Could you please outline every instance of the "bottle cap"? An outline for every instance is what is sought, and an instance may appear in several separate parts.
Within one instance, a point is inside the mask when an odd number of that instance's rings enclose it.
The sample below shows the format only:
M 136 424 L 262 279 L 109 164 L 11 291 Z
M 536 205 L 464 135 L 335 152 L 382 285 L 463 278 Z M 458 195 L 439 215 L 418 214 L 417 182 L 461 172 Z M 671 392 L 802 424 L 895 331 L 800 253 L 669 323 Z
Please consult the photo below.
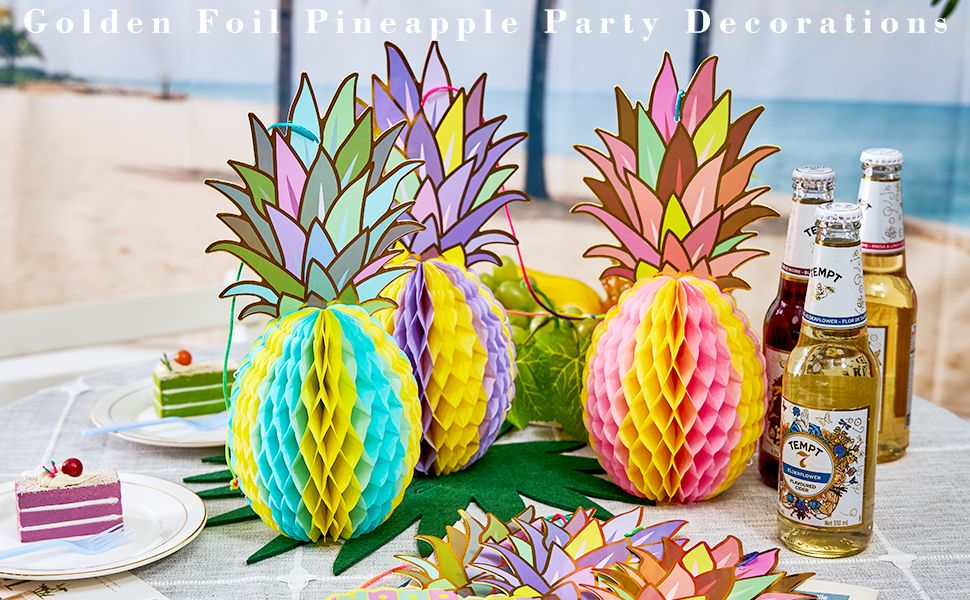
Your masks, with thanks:
M 836 174 L 834 170 L 828 167 L 820 166 L 801 166 L 794 169 L 792 173 L 792 180 L 793 186 L 812 187 L 834 187 L 836 179 Z
M 856 203 L 840 202 L 833 202 L 819 207 L 816 211 L 816 218 L 818 222 L 837 223 L 856 223 L 861 222 L 862 216 L 862 211 L 861 206 Z
M 903 155 L 901 151 L 890 148 L 871 148 L 862 151 L 860 159 L 863 164 L 883 166 L 901 166 L 903 163 Z

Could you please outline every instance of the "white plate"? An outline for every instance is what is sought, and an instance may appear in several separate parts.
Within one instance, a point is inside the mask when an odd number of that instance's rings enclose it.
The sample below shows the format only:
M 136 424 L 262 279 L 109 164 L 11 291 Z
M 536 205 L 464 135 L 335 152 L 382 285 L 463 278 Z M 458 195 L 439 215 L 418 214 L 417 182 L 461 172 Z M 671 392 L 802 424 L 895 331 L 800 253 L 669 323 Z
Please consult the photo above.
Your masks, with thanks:
M 205 524 L 207 516 L 203 502 L 195 493 L 175 483 L 142 475 L 122 473 L 119 477 L 121 481 L 122 506 L 125 528 L 130 534 L 129 538 L 119 546 L 98 555 L 85 555 L 65 549 L 53 549 L 6 559 L 0 559 L 0 578 L 50 581 L 80 579 L 117 573 L 150 564 L 179 550 L 198 536 Z M 20 546 L 13 482 L 0 485 L 0 550 Z
M 146 380 L 113 390 L 98 400 L 91 412 L 91 420 L 98 427 L 148 420 L 159 418 L 154 408 L 153 389 L 151 380 Z M 179 423 L 170 423 L 110 434 L 127 440 L 147 445 L 184 448 L 223 447 L 227 437 L 226 427 L 203 431 L 196 430 Z

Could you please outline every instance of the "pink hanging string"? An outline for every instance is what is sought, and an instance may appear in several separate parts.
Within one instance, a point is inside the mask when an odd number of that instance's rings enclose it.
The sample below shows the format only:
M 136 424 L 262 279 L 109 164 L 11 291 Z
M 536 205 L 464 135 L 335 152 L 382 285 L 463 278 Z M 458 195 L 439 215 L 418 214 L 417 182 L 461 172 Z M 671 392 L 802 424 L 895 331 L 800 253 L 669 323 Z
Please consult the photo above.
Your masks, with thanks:
M 360 586 L 360 589 L 364 590 L 369 588 L 373 585 L 396 572 L 404 569 L 407 565 L 401 565 L 383 572 L 372 578 Z
M 512 314 L 527 316 L 543 316 L 547 314 L 564 320 L 581 321 L 598 315 L 582 315 L 578 316 L 561 314 L 552 307 L 546 304 L 543 298 L 534 288 L 529 276 L 520 247 L 509 207 L 505 204 L 504 209 L 512 236 L 515 240 L 515 248 L 519 267 L 529 293 L 536 302 L 547 313 L 521 313 L 517 311 L 506 311 Z M 428 99 L 435 94 L 443 91 L 454 92 L 461 90 L 449 85 L 433 87 L 423 95 L 421 102 L 422 109 Z M 505 192 L 504 184 L 499 190 Z

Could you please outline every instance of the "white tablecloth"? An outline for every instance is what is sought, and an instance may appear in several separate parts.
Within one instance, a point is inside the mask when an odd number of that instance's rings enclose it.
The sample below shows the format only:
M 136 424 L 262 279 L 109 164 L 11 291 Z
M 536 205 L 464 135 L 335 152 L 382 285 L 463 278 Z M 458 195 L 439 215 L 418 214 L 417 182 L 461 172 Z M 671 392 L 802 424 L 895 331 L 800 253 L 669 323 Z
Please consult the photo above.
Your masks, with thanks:
M 782 567 L 790 571 L 814 571 L 823 579 L 876 587 L 884 600 L 970 599 L 970 456 L 970 423 L 941 408 L 917 399 L 913 408 L 913 435 L 909 453 L 900 461 L 878 467 L 875 535 L 869 548 L 858 556 L 834 560 L 815 560 L 782 551 Z M 176 554 L 135 572 L 173 600 L 210 599 L 322 598 L 327 593 L 351 589 L 397 563 L 393 555 L 414 550 L 414 528 L 340 577 L 333 576 L 330 568 L 337 546 L 304 547 L 249 567 L 246 558 L 275 536 L 257 520 L 244 523 L 208 529 L 193 543 Z M 7 481 L 52 458 L 79 457 L 87 463 L 116 467 L 119 471 L 138 472 L 178 482 L 186 475 L 201 473 L 214 466 L 201 464 L 198 458 L 219 453 L 217 449 L 181 450 L 141 446 L 112 436 L 84 437 L 79 432 L 89 425 L 89 413 L 95 401 L 108 390 L 147 377 L 153 365 L 141 365 L 89 376 L 63 387 L 42 391 L 1 409 L 0 481 Z M 715 500 L 690 506 L 650 508 L 658 521 L 681 517 L 691 522 L 683 532 L 693 540 L 717 541 L 730 533 L 739 537 L 748 549 L 765 549 L 779 545 L 775 537 L 774 491 L 761 484 L 752 466 L 730 490 Z M 504 437 L 508 441 L 554 438 L 554 430 L 536 427 Z M 210 516 L 240 506 L 240 499 L 208 501 Z M 620 503 L 602 502 L 611 511 L 623 510 Z

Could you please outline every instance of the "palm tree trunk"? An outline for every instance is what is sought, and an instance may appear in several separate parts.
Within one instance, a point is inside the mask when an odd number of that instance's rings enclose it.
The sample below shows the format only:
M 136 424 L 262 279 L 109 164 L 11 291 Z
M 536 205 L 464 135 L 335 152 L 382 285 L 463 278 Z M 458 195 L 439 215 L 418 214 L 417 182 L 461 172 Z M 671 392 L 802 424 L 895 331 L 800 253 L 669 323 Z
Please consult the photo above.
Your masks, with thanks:
M 695 68 L 710 54 L 710 28 L 706 32 L 694 34 L 693 45 L 692 61 Z M 705 10 L 709 15 L 712 11 L 713 0 L 697 0 L 696 8 L 700 10 Z
M 545 177 L 543 160 L 545 153 L 544 109 L 549 41 L 549 36 L 545 31 L 544 23 L 545 11 L 553 6 L 555 0 L 535 0 L 535 14 L 533 28 L 527 108 L 527 131 L 529 135 L 526 148 L 527 156 L 525 177 L 526 181 L 525 190 L 534 200 L 548 198 Z
M 279 23 L 280 27 L 277 69 L 277 101 L 278 121 L 288 121 L 288 111 L 292 96 L 293 31 L 292 20 L 293 0 L 279 0 Z
M 12 85 L 15 83 L 16 71 L 16 60 L 13 56 L 6 59 L 4 73 L 5 71 L 4 79 L 5 85 Z

